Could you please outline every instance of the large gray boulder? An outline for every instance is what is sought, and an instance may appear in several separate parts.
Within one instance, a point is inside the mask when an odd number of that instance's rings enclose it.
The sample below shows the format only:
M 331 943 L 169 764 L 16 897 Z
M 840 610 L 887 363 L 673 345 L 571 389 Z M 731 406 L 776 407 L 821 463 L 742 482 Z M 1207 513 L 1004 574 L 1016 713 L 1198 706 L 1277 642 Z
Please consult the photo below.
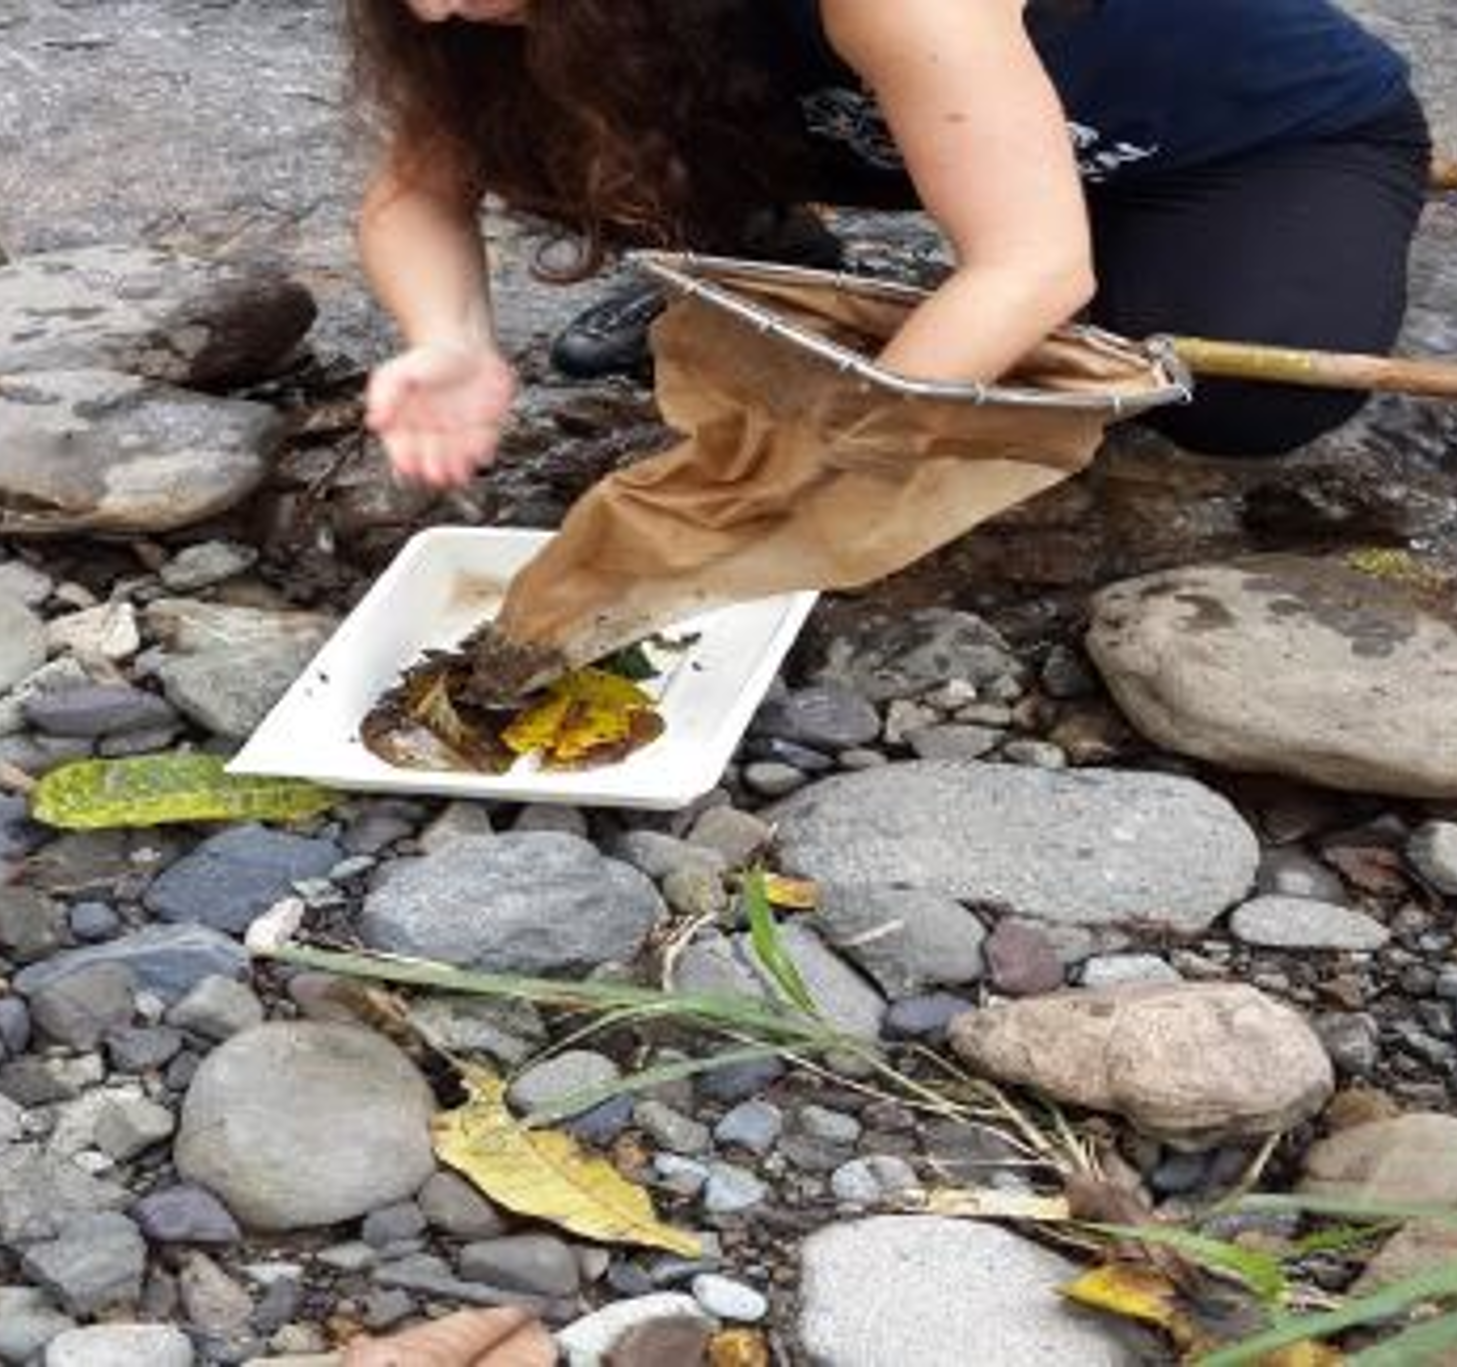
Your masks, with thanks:
M 1096 770 L 1054 771 L 978 762 L 921 761 L 837 776 L 803 789 L 772 809 L 782 868 L 832 886 L 924 890 L 1046 921 L 1092 925 L 1139 921 L 1197 933 L 1245 894 L 1259 859 L 1256 837 L 1226 800 L 1194 781 L 1167 775 Z
M 8 378 L 0 394 L 0 535 L 35 535 L 84 532 L 129 533 L 174 530 L 223 512 L 250 494 L 265 476 L 283 432 L 283 419 L 267 405 L 194 393 L 132 375 L 99 369 L 39 370 Z
M 0 266 L 0 375 L 42 371 L 109 370 L 183 386 L 226 387 L 258 380 L 287 356 L 308 330 L 316 313 L 309 291 L 276 268 L 256 263 L 210 260 L 146 246 L 98 245 L 35 254 Z
M 425 857 L 396 863 L 387 879 L 368 896 L 358 925 L 364 941 L 375 949 L 492 971 L 534 974 L 583 974 L 606 963 L 631 961 L 665 908 L 650 879 L 629 865 L 602 856 L 587 840 L 566 833 L 531 832 L 461 837 Z
M 1160 745 L 1237 770 L 1279 773 L 1344 789 L 1412 797 L 1457 797 L 1457 616 L 1453 615 L 1451 586 L 1400 559 L 1358 561 L 1388 572 L 1367 572 L 1340 558 L 1260 557 L 1236 562 L 1175 569 L 1116 584 L 1096 595 L 1086 645 L 1121 708 L 1137 728 Z
M 435 1168 L 428 1128 L 435 1104 L 429 1088 L 408 1057 L 382 1036 L 351 1026 L 278 1021 L 237 1034 L 206 1057 L 187 1094 L 174 1154 L 179 1175 L 216 1193 L 243 1224 L 253 1229 L 279 1231 L 327 1226 L 407 1198 L 419 1189 Z

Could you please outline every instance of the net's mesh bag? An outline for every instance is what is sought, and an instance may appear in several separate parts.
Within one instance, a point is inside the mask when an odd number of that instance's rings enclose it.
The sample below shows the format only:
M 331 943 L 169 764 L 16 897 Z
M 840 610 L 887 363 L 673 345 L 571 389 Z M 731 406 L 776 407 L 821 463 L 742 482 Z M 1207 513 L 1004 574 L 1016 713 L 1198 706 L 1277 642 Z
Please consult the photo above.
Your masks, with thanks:
M 665 421 L 683 436 L 673 449 L 607 476 L 577 502 L 557 535 L 514 580 L 495 629 L 533 660 L 571 668 L 708 607 L 794 590 L 852 588 L 888 576 L 996 514 L 1051 487 L 1089 463 L 1109 422 L 1189 393 L 1176 359 L 1156 341 L 1137 344 L 1093 329 L 1065 328 L 1041 343 L 995 386 L 918 383 L 893 375 L 871 360 L 924 294 L 909 287 L 787 267 L 658 255 L 643 261 L 680 296 L 653 327 L 657 398 Z

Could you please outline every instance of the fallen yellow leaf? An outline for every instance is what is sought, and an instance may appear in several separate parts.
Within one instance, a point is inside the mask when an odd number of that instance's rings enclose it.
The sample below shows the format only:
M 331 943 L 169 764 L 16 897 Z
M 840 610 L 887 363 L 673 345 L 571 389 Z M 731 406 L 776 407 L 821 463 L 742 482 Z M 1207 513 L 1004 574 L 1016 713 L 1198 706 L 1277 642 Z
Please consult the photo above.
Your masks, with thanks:
M 692 1258 L 702 1255 L 699 1240 L 659 1221 L 647 1191 L 627 1181 L 604 1159 L 585 1153 L 569 1136 L 556 1130 L 527 1130 L 505 1106 L 505 1083 L 486 1069 L 468 1066 L 462 1073 L 471 1099 L 463 1106 L 436 1116 L 432 1126 L 435 1150 L 440 1160 L 463 1173 L 494 1201 L 522 1215 L 546 1220 L 584 1237 L 606 1242 L 651 1246 Z
M 1180 1305 L 1178 1290 L 1167 1278 L 1152 1268 L 1124 1263 L 1113 1263 L 1094 1268 L 1060 1290 L 1063 1295 L 1078 1304 L 1158 1327 L 1168 1335 L 1181 1352 L 1194 1357 L 1220 1345 L 1202 1331 Z
M 662 734 L 663 724 L 650 697 L 631 680 L 599 669 L 589 668 L 569 672 L 550 685 L 545 698 L 516 717 L 501 734 L 501 739 L 516 755 L 540 754 L 546 767 L 571 768 L 624 757 Z
M 732 1329 L 715 1334 L 709 1345 L 709 1367 L 769 1367 L 770 1361 L 768 1346 L 763 1336 L 756 1331 L 745 1329 Z
M 811 880 L 795 878 L 773 873 L 764 873 L 763 884 L 766 896 L 771 905 L 782 909 L 796 911 L 813 911 L 818 904 L 818 885 Z

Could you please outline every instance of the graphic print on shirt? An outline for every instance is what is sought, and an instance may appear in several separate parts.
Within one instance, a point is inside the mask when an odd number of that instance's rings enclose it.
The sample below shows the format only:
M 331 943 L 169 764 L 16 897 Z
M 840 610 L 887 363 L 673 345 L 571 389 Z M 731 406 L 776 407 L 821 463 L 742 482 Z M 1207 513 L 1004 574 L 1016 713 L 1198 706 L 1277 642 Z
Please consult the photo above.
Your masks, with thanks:
M 904 172 L 904 160 L 874 96 L 846 87 L 830 87 L 802 97 L 800 103 L 806 128 L 812 135 L 843 145 L 864 163 L 879 170 Z M 1091 183 L 1103 182 L 1122 167 L 1156 156 L 1161 149 L 1158 145 L 1146 146 L 1123 140 L 1106 143 L 1100 130 L 1084 123 L 1069 121 L 1068 126 L 1080 175 Z

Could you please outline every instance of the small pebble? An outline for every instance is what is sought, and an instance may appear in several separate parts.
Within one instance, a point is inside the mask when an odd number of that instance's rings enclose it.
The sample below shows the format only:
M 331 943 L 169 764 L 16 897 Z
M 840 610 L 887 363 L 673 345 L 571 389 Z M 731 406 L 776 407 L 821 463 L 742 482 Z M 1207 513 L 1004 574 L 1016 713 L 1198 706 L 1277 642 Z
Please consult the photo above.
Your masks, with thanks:
M 758 1323 L 767 1315 L 769 1307 L 767 1299 L 759 1292 L 743 1283 L 716 1273 L 701 1273 L 693 1278 L 691 1285 L 692 1294 L 705 1311 L 719 1319 L 742 1323 Z
M 710 1166 L 708 1180 L 704 1193 L 704 1206 L 710 1212 L 716 1214 L 734 1214 L 750 1209 L 762 1203 L 769 1195 L 768 1188 L 752 1172 L 732 1164 L 715 1163 Z
M 750 1100 L 737 1105 L 720 1120 L 714 1130 L 714 1137 L 719 1145 L 727 1147 L 738 1147 L 761 1155 L 771 1150 L 783 1130 L 784 1118 L 778 1107 L 760 1100 Z

